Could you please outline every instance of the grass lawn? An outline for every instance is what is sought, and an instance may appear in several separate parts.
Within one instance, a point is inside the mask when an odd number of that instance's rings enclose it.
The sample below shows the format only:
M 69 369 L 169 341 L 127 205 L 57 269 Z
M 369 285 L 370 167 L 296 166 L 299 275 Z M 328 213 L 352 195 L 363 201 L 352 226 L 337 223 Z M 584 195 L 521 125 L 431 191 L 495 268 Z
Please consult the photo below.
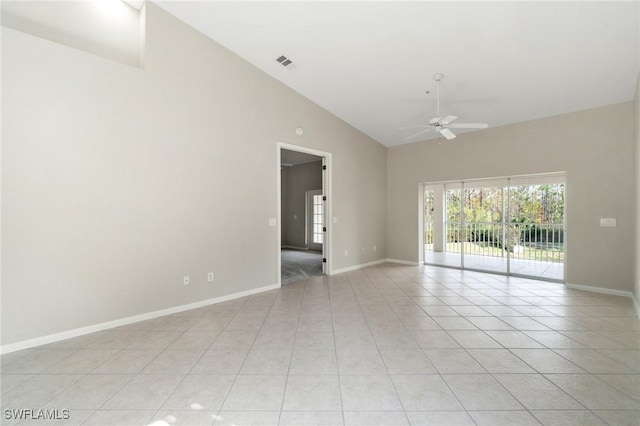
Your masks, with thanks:
M 543 249 L 534 247 L 524 247 L 520 246 L 520 250 L 515 253 L 510 253 L 511 258 L 526 260 L 534 260 L 552 262 L 564 262 L 564 251 L 560 249 L 556 248 Z M 485 243 L 479 243 L 464 242 L 464 252 L 469 254 L 499 257 L 507 257 L 507 251 L 499 247 L 492 246 Z M 447 252 L 459 253 L 462 248 L 462 243 L 447 243 Z

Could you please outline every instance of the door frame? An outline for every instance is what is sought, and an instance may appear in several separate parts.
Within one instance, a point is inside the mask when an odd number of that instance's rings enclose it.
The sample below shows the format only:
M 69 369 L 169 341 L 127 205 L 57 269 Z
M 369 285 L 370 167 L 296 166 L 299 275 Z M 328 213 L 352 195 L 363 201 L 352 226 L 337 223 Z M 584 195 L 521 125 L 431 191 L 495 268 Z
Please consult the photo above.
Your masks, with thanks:
M 327 275 L 333 275 L 332 260 L 332 238 L 333 234 L 332 229 L 332 191 L 332 153 L 303 146 L 277 141 L 276 146 L 276 191 L 277 195 L 276 200 L 277 222 L 276 231 L 277 235 L 276 260 L 276 281 L 277 285 L 281 286 L 281 245 L 282 219 L 281 202 L 282 198 L 281 187 L 281 150 L 284 149 L 315 155 L 323 159 L 323 165 L 327 167 L 323 171 L 322 186 L 323 194 L 326 198 L 324 212 L 324 225 L 326 228 L 323 247 L 323 257 L 326 261 L 323 266 L 323 272 Z

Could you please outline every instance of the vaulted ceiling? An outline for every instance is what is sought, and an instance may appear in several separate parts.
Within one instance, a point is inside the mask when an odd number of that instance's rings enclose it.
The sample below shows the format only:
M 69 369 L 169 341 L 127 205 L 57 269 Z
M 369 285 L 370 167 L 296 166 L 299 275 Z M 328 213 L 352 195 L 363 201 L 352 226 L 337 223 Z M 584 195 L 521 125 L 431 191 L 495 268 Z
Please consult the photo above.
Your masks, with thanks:
M 486 122 L 492 127 L 632 100 L 639 68 L 639 2 L 401 2 L 397 1 L 377 2 L 264 2 L 156 1 L 159 6 L 386 146 L 416 141 L 404 139 L 416 131 L 398 128 L 425 123 L 436 114 L 434 73 L 444 73 L 441 88 L 441 115 L 457 115 L 460 122 Z M 294 62 L 286 68 L 275 60 L 283 54 Z M 420 139 L 438 136 L 433 132 Z

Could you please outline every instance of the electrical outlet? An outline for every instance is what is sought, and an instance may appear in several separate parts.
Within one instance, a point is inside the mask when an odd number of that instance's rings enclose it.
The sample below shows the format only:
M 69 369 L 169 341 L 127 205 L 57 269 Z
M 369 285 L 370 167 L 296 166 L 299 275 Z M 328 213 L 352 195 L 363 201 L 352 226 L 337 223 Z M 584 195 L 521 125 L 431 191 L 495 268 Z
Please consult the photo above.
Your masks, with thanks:
M 377 251 L 377 247 L 375 245 L 372 247 L 372 251 L 375 252 Z
M 214 274 L 213 272 L 209 272 L 207 276 L 208 283 L 209 282 L 213 282 L 214 280 Z
M 348 250 L 344 250 L 344 256 L 347 257 L 348 255 Z
M 616 227 L 616 219 L 614 218 L 600 218 L 600 226 L 603 227 Z
M 190 281 L 190 280 L 189 276 L 183 276 L 183 285 L 189 285 Z
M 361 249 L 362 254 L 365 254 L 366 253 L 366 249 L 364 247 L 362 248 Z

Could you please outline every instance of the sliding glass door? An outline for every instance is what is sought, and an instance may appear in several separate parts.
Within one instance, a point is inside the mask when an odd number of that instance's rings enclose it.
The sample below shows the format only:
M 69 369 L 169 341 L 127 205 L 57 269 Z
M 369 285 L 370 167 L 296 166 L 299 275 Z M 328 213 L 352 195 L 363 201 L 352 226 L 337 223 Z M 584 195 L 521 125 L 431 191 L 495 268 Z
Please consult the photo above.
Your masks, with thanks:
M 564 282 L 564 241 L 565 179 L 563 175 L 537 176 L 427 184 L 424 188 L 424 262 L 429 264 L 504 274 L 526 276 Z
M 564 280 L 564 263 L 565 247 L 564 243 L 565 219 L 564 215 L 565 205 L 565 183 L 551 183 L 522 185 L 514 178 L 509 189 L 510 194 L 509 201 L 510 223 L 506 234 L 511 255 L 510 267 L 513 274 L 539 277 L 547 279 Z
M 508 273 L 508 251 L 504 246 L 505 236 L 506 214 L 504 200 L 507 196 L 506 189 L 509 183 L 505 180 L 491 184 L 483 183 L 469 183 L 465 185 L 463 205 L 464 209 L 464 264 L 467 269 L 471 269 L 502 273 Z

